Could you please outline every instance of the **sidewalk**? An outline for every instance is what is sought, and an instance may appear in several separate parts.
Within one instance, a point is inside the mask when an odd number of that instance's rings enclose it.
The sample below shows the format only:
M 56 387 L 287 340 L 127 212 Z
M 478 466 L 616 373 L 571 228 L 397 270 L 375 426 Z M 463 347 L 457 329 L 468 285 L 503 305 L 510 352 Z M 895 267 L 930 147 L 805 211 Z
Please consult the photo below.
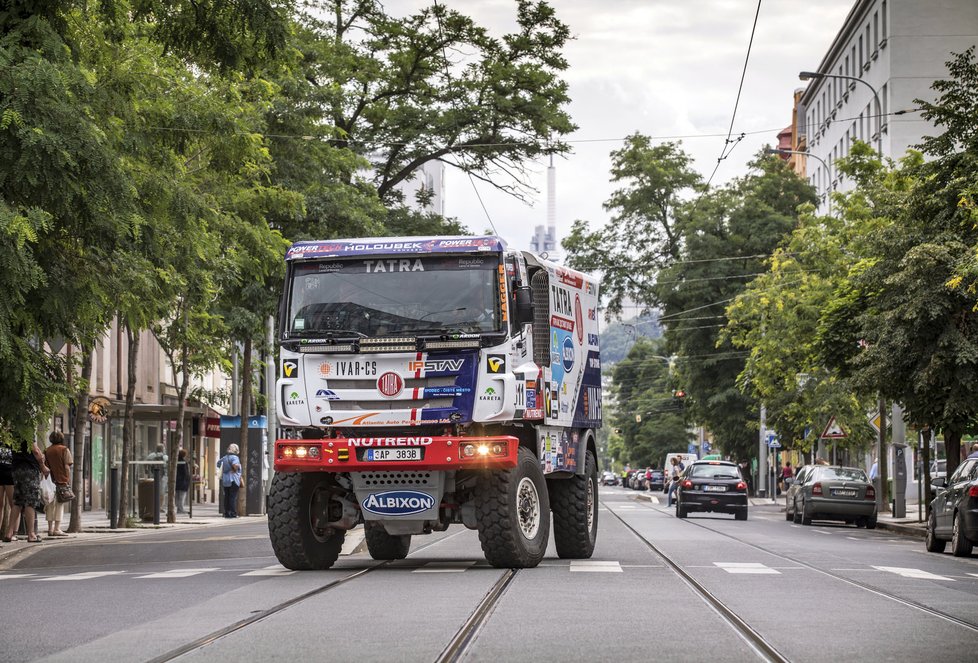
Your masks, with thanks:
M 0 570 L 8 568 L 14 563 L 30 555 L 35 551 L 54 545 L 77 543 L 90 543 L 108 540 L 114 537 L 136 536 L 163 529 L 191 529 L 206 526 L 222 526 L 236 524 L 253 519 L 266 520 L 264 515 L 241 516 L 237 519 L 225 519 L 215 503 L 195 505 L 193 518 L 187 513 L 177 514 L 175 523 L 166 523 L 166 512 L 160 514 L 160 525 L 155 525 L 151 522 L 137 521 L 134 527 L 111 529 L 107 512 L 103 510 L 83 511 L 81 515 L 81 532 L 68 534 L 64 537 L 48 537 L 46 521 L 42 512 L 38 514 L 38 532 L 43 540 L 40 544 L 27 542 L 26 535 L 18 535 L 18 540 L 7 543 L 0 543 Z M 351 555 L 365 550 L 363 526 L 359 525 L 347 532 L 340 555 Z M 66 532 L 68 527 L 67 518 L 62 524 Z

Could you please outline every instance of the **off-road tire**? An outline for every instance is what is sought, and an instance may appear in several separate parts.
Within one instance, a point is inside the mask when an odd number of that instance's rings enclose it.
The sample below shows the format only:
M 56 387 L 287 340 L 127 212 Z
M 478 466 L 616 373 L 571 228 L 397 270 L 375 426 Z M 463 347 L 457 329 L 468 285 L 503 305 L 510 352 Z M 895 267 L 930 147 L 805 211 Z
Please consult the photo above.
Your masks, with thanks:
M 569 479 L 553 479 L 547 481 L 553 520 L 553 528 L 555 546 L 558 556 L 563 559 L 587 559 L 592 556 L 596 541 L 598 520 L 597 479 L 596 461 L 591 451 L 585 453 L 584 475 L 576 475 Z
M 954 556 L 959 557 L 967 557 L 971 555 L 973 548 L 973 544 L 970 540 L 966 538 L 963 531 L 964 525 L 963 517 L 959 512 L 955 517 L 953 528 L 951 543 L 951 551 Z
M 369 554 L 375 560 L 394 560 L 403 559 L 407 556 L 410 549 L 411 535 L 390 535 L 379 522 L 364 521 L 365 540 Z
M 936 516 L 932 513 L 928 520 L 925 541 L 925 546 L 927 551 L 933 553 L 942 553 L 946 550 L 947 541 L 936 537 Z
M 525 446 L 518 450 L 517 466 L 512 469 L 489 471 L 480 476 L 475 493 L 475 502 L 479 539 L 487 561 L 496 568 L 532 568 L 537 566 L 543 558 L 549 541 L 550 519 L 550 505 L 546 482 L 537 458 Z M 522 505 L 525 521 L 529 521 L 531 512 L 535 512 L 538 519 L 535 531 L 529 538 L 521 527 L 520 512 Z M 521 490 L 535 491 L 535 496 L 525 495 L 523 504 L 518 503 L 518 497 Z M 529 503 L 535 499 L 535 504 Z
M 311 503 L 317 491 L 328 488 L 332 481 L 331 476 L 320 473 L 292 473 L 276 472 L 273 477 L 267 500 L 267 516 L 270 539 L 274 553 L 281 564 L 291 570 L 320 570 L 330 568 L 338 558 L 345 536 L 345 530 L 334 530 L 320 535 L 314 531 L 311 516 Z

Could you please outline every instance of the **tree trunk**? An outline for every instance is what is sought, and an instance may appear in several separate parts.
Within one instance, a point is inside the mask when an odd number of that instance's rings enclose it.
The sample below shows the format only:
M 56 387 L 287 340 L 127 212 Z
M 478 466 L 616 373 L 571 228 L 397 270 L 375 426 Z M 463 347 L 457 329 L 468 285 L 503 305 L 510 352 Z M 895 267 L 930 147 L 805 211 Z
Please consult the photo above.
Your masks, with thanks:
M 167 523 L 176 523 L 176 511 L 175 486 L 178 455 L 178 451 L 183 445 L 184 425 L 187 393 L 189 389 L 188 348 L 184 344 L 180 351 L 181 357 L 179 396 L 177 415 L 177 433 L 170 441 L 168 464 L 167 498 Z M 193 460 L 188 457 L 188 473 L 190 464 Z
M 94 344 L 90 346 L 81 345 L 82 363 L 82 376 L 75 397 L 75 415 L 72 423 L 74 444 L 74 463 L 72 469 L 72 489 L 76 497 L 71 504 L 70 521 L 67 532 L 72 533 L 81 532 L 81 513 L 84 496 L 83 483 L 83 475 L 85 451 L 85 431 L 88 421 L 89 387 L 93 370 Z
M 242 515 L 247 515 L 247 485 L 249 457 L 248 422 L 250 411 L 252 380 L 252 337 L 245 337 L 243 347 L 241 387 L 240 410 L 241 421 L 240 438 L 240 456 L 241 462 L 242 484 L 238 497 L 238 507 L 237 512 Z
M 133 454 L 134 440 L 134 403 L 136 379 L 136 366 L 140 341 L 139 333 L 126 324 L 126 336 L 129 343 L 127 365 L 127 374 L 128 380 L 126 395 L 123 434 L 123 444 L 120 471 L 119 506 L 118 519 L 115 527 L 127 527 L 131 510 L 129 508 L 131 487 L 129 483 L 129 464 Z
M 944 428 L 944 436 L 946 460 L 946 477 L 950 477 L 956 469 L 960 463 L 961 457 L 961 448 L 962 430 L 959 428 Z

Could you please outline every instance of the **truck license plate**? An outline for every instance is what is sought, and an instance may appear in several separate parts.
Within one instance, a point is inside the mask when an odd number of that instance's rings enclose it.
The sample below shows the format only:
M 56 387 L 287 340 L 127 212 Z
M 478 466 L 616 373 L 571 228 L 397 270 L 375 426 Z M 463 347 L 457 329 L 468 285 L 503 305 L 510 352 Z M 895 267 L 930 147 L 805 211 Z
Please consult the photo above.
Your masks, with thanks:
M 366 452 L 365 460 L 370 461 L 418 461 L 423 459 L 423 449 L 416 447 L 410 448 L 396 448 L 374 449 L 367 449 Z

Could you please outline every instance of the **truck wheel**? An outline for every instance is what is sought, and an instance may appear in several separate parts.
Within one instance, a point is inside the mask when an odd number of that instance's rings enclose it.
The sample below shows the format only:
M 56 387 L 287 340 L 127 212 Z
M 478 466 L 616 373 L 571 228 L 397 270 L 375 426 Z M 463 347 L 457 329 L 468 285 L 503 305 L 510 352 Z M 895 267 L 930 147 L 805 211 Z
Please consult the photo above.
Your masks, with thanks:
M 404 559 L 410 550 L 411 535 L 389 535 L 381 524 L 365 520 L 364 526 L 365 538 L 369 554 L 375 560 L 391 560 Z
M 952 532 L 951 547 L 952 554 L 957 557 L 966 557 L 971 555 L 973 547 L 971 541 L 966 538 L 963 531 L 964 525 L 962 514 L 958 513 L 955 518 Z
M 345 530 L 336 530 L 326 527 L 327 506 L 334 480 L 327 475 L 316 473 L 286 473 L 276 472 L 273 477 L 267 500 L 269 534 L 274 553 L 281 564 L 290 570 L 318 570 L 330 568 L 338 558 L 345 536 Z
M 927 552 L 936 553 L 944 553 L 946 546 L 946 541 L 936 537 L 936 518 L 933 512 L 928 520 L 925 543 Z
M 586 559 L 592 556 L 596 540 L 598 519 L 597 504 L 597 478 L 596 461 L 591 451 L 587 451 L 585 457 L 585 472 L 583 476 L 577 475 L 569 479 L 556 479 L 548 481 L 553 519 L 555 545 L 558 556 L 565 559 Z
M 521 447 L 518 452 L 518 465 L 512 469 L 488 472 L 480 477 L 475 494 L 475 502 L 479 537 L 487 562 L 498 568 L 532 568 L 537 566 L 544 556 L 549 539 L 550 507 L 546 481 L 536 458 L 528 449 Z

